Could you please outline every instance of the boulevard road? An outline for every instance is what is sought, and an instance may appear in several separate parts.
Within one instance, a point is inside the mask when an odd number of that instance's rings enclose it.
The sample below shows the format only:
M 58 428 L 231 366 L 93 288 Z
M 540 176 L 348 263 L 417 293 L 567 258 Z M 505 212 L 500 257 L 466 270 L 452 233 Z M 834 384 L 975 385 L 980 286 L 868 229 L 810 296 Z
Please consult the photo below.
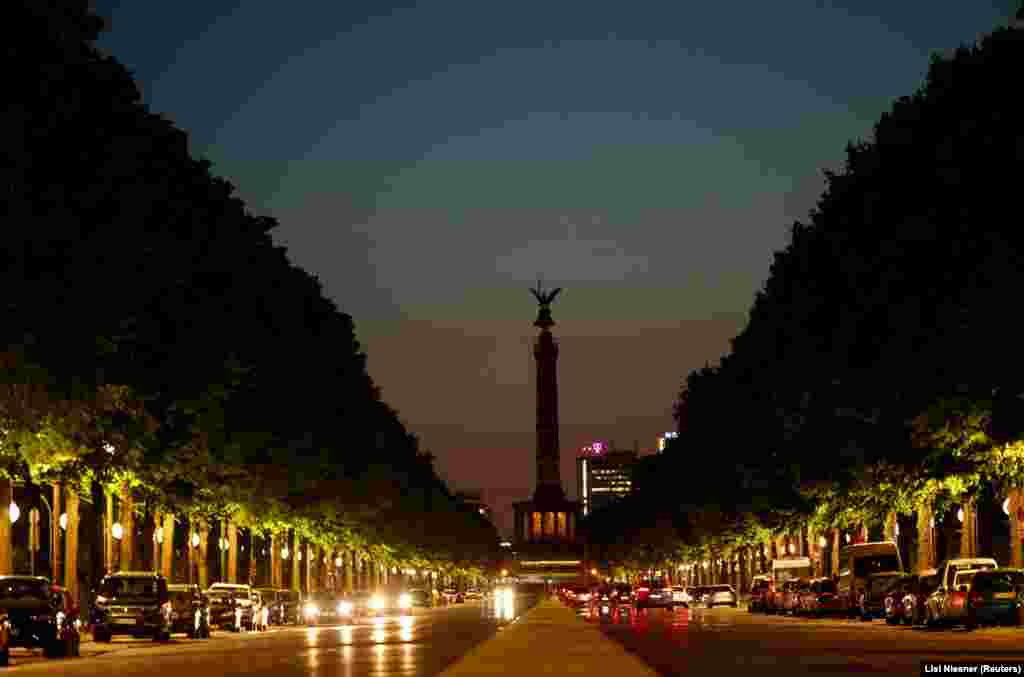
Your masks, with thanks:
M 960 629 L 931 629 L 890 626 L 881 620 L 809 619 L 749 613 L 743 608 L 679 609 L 624 610 L 609 617 L 587 611 L 580 612 L 588 622 L 598 623 L 606 635 L 621 643 L 662 675 L 812 675 L 863 673 L 921 675 L 921 660 L 948 661 L 1024 661 L 1024 627 L 984 628 L 970 632 Z
M 11 650 L 11 668 L 1 669 L 12 674 L 40 674 L 76 676 L 217 677 L 223 675 L 266 676 L 313 675 L 327 677 L 395 676 L 429 677 L 437 674 L 476 645 L 495 634 L 500 627 L 530 608 L 536 599 L 519 594 L 511 613 L 507 605 L 497 609 L 493 603 L 476 601 L 432 609 L 418 609 L 410 616 L 388 615 L 377 618 L 361 618 L 348 625 L 272 628 L 269 632 L 236 634 L 215 631 L 211 640 L 191 640 L 175 634 L 170 642 L 161 645 L 150 640 L 116 638 L 111 644 L 88 642 L 81 645 L 82 658 L 49 660 L 20 648 Z

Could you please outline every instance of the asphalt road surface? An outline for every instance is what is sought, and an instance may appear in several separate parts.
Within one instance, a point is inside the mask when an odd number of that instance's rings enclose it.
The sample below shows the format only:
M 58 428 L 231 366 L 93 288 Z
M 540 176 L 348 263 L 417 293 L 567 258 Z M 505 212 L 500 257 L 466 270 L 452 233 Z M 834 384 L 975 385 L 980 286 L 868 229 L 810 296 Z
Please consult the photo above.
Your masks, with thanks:
M 0 670 L 19 674 L 42 673 L 75 676 L 144 676 L 202 677 L 272 675 L 276 676 L 303 675 L 351 677 L 368 676 L 432 677 L 535 603 L 536 599 L 519 594 L 511 611 L 506 605 L 498 609 L 493 603 L 476 601 L 432 609 L 418 609 L 410 616 L 388 615 L 377 618 L 361 618 L 348 625 L 272 628 L 269 632 L 236 634 L 215 631 L 211 640 L 191 640 L 176 634 L 169 643 L 156 643 L 151 640 L 117 638 L 109 644 L 86 642 L 81 647 L 82 658 L 47 660 L 38 651 L 11 650 L 11 667 Z
M 743 608 L 625 610 L 608 616 L 580 610 L 587 622 L 598 623 L 606 635 L 621 643 L 662 675 L 811 675 L 864 673 L 921 675 L 921 661 L 1024 661 L 1024 627 L 983 628 L 970 632 L 961 629 L 929 629 L 887 625 L 883 620 L 809 619 L 750 613 Z

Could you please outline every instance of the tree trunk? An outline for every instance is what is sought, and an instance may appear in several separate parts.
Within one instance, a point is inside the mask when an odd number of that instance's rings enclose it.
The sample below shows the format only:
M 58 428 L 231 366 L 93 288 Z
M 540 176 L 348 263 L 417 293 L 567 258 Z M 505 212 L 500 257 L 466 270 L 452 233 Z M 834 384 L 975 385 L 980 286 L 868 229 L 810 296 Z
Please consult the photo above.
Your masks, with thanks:
M 210 529 L 207 520 L 201 520 L 198 525 L 198 532 L 200 539 L 197 549 L 198 563 L 198 575 L 199 585 L 202 590 L 206 590 L 210 585 L 209 576 L 208 550 Z
M 162 516 L 162 524 L 163 542 L 161 548 L 161 563 L 160 567 L 162 574 L 169 583 L 173 582 L 174 543 L 175 523 L 174 514 L 167 513 Z
M 67 528 L 65 536 L 65 574 L 64 583 L 72 599 L 78 604 L 80 599 L 80 589 L 78 573 L 79 521 L 79 498 L 76 490 L 72 486 L 66 493 L 65 499 L 67 519 Z M 100 559 L 94 560 L 98 564 Z
M 832 535 L 831 569 L 830 575 L 833 576 L 838 575 L 840 564 L 840 550 L 842 546 L 840 531 L 839 529 L 834 529 Z
M 136 534 L 134 508 L 134 500 L 130 486 L 126 483 L 122 489 L 121 498 L 121 508 L 120 521 L 122 528 L 120 570 L 137 570 L 135 540 Z
M 227 569 L 225 581 L 231 583 L 237 583 L 238 559 L 238 535 L 237 526 L 232 522 L 227 522 L 226 530 L 228 543 L 227 560 Z
M 52 568 L 51 579 L 59 584 L 63 580 L 61 540 L 64 531 L 60 526 L 60 516 L 63 512 L 62 503 L 62 486 L 60 482 L 55 482 L 52 487 L 51 520 L 51 562 Z
M 90 494 L 94 510 L 93 538 L 89 539 L 90 559 L 89 585 L 92 589 L 97 586 L 104 576 L 109 572 L 107 542 L 110 533 L 106 521 L 109 515 L 109 505 L 107 501 L 107 496 L 100 482 L 93 480 L 90 484 Z M 65 494 L 65 512 L 68 516 L 68 527 L 65 537 L 65 581 L 75 577 L 75 570 L 67 556 L 70 547 L 71 517 L 70 505 L 73 496 L 77 500 L 77 494 L 73 486 L 69 486 Z M 77 549 L 75 550 L 76 562 L 77 567 Z
M 1024 568 L 1024 550 L 1021 549 L 1024 542 L 1024 490 L 1017 488 L 1013 488 L 1008 493 L 1009 502 L 1008 506 L 1010 525 L 1010 567 Z
M 350 553 L 346 553 L 346 556 L 342 558 L 345 565 L 344 576 L 344 589 L 346 593 L 352 593 L 355 589 L 354 572 L 357 561 L 355 552 L 354 551 Z
M 927 508 L 920 508 L 917 513 L 918 553 L 918 564 L 917 562 L 918 573 L 922 573 L 927 570 L 935 567 L 935 547 L 934 542 L 935 530 L 932 524 L 933 514 L 931 510 Z
M 291 590 L 295 592 L 301 592 L 302 588 L 302 568 L 303 560 L 302 545 L 296 533 L 292 532 L 291 573 Z
M 13 484 L 11 480 L 5 479 L 0 479 L 0 575 L 14 575 L 13 564 L 13 536 L 12 523 L 10 519 L 9 507 L 13 499 Z
M 964 517 L 961 528 L 960 556 L 966 558 L 977 557 L 977 508 L 974 499 L 963 501 L 962 508 Z

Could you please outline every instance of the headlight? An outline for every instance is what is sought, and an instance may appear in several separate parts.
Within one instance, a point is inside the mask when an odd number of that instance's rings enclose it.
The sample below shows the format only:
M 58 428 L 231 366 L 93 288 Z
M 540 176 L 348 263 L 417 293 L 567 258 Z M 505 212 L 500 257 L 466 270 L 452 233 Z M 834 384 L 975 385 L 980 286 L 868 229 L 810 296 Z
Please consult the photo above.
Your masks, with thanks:
M 378 595 L 375 595 L 370 598 L 369 607 L 374 610 L 378 610 L 383 609 L 385 605 L 382 597 Z
M 319 614 L 319 610 L 317 606 L 311 603 L 307 603 L 304 608 L 304 612 L 306 616 L 314 616 Z
M 341 601 L 338 605 L 338 611 L 339 615 L 351 615 L 353 611 L 353 604 L 349 601 Z
M 398 602 L 398 606 L 401 608 L 408 608 L 412 606 L 412 601 L 411 596 L 407 593 L 403 593 L 399 595 Z

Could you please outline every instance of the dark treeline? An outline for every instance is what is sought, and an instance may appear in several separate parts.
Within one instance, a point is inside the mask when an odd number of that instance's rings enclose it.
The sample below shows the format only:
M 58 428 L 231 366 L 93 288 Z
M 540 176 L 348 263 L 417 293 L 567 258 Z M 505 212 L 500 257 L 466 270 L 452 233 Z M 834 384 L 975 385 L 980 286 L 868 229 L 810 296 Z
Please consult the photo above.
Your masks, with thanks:
M 923 88 L 896 101 L 875 125 L 872 140 L 848 144 L 844 168 L 826 173 L 827 187 L 807 221 L 793 224 L 790 244 L 775 256 L 767 282 L 754 300 L 748 323 L 718 365 L 697 370 L 687 377 L 675 411 L 680 434 L 662 455 L 645 460 L 637 472 L 638 496 L 588 520 L 593 539 L 606 544 L 605 556 L 636 562 L 640 532 L 629 535 L 630 524 L 666 524 L 647 545 L 647 563 L 657 562 L 665 551 L 678 558 L 712 547 L 758 542 L 770 533 L 805 527 L 820 530 L 881 522 L 891 511 L 907 514 L 921 506 L 940 508 L 988 483 L 1009 491 L 1024 479 L 1024 364 L 1020 351 L 1021 322 L 1017 299 L 1024 286 L 1024 243 L 1019 198 L 1024 167 L 1024 106 L 1013 88 L 1024 59 L 1024 29 L 999 29 L 973 46 L 960 48 L 948 58 L 933 57 Z
M 430 455 L 422 451 L 369 377 L 351 318 L 325 297 L 318 279 L 294 265 L 272 238 L 277 221 L 250 213 L 229 182 L 212 174 L 210 163 L 190 155 L 187 134 L 147 108 L 129 71 L 94 45 L 103 23 L 84 2 L 14 1 L 2 23 L 6 62 L 0 125 L 2 131 L 0 284 L 3 302 L 0 460 L 6 476 L 35 485 L 60 481 L 98 499 L 104 491 L 127 491 L 161 510 L 235 520 L 258 529 L 289 529 L 327 547 L 381 546 L 389 561 L 436 567 L 478 564 L 497 544 L 491 525 L 455 500 L 435 473 Z

